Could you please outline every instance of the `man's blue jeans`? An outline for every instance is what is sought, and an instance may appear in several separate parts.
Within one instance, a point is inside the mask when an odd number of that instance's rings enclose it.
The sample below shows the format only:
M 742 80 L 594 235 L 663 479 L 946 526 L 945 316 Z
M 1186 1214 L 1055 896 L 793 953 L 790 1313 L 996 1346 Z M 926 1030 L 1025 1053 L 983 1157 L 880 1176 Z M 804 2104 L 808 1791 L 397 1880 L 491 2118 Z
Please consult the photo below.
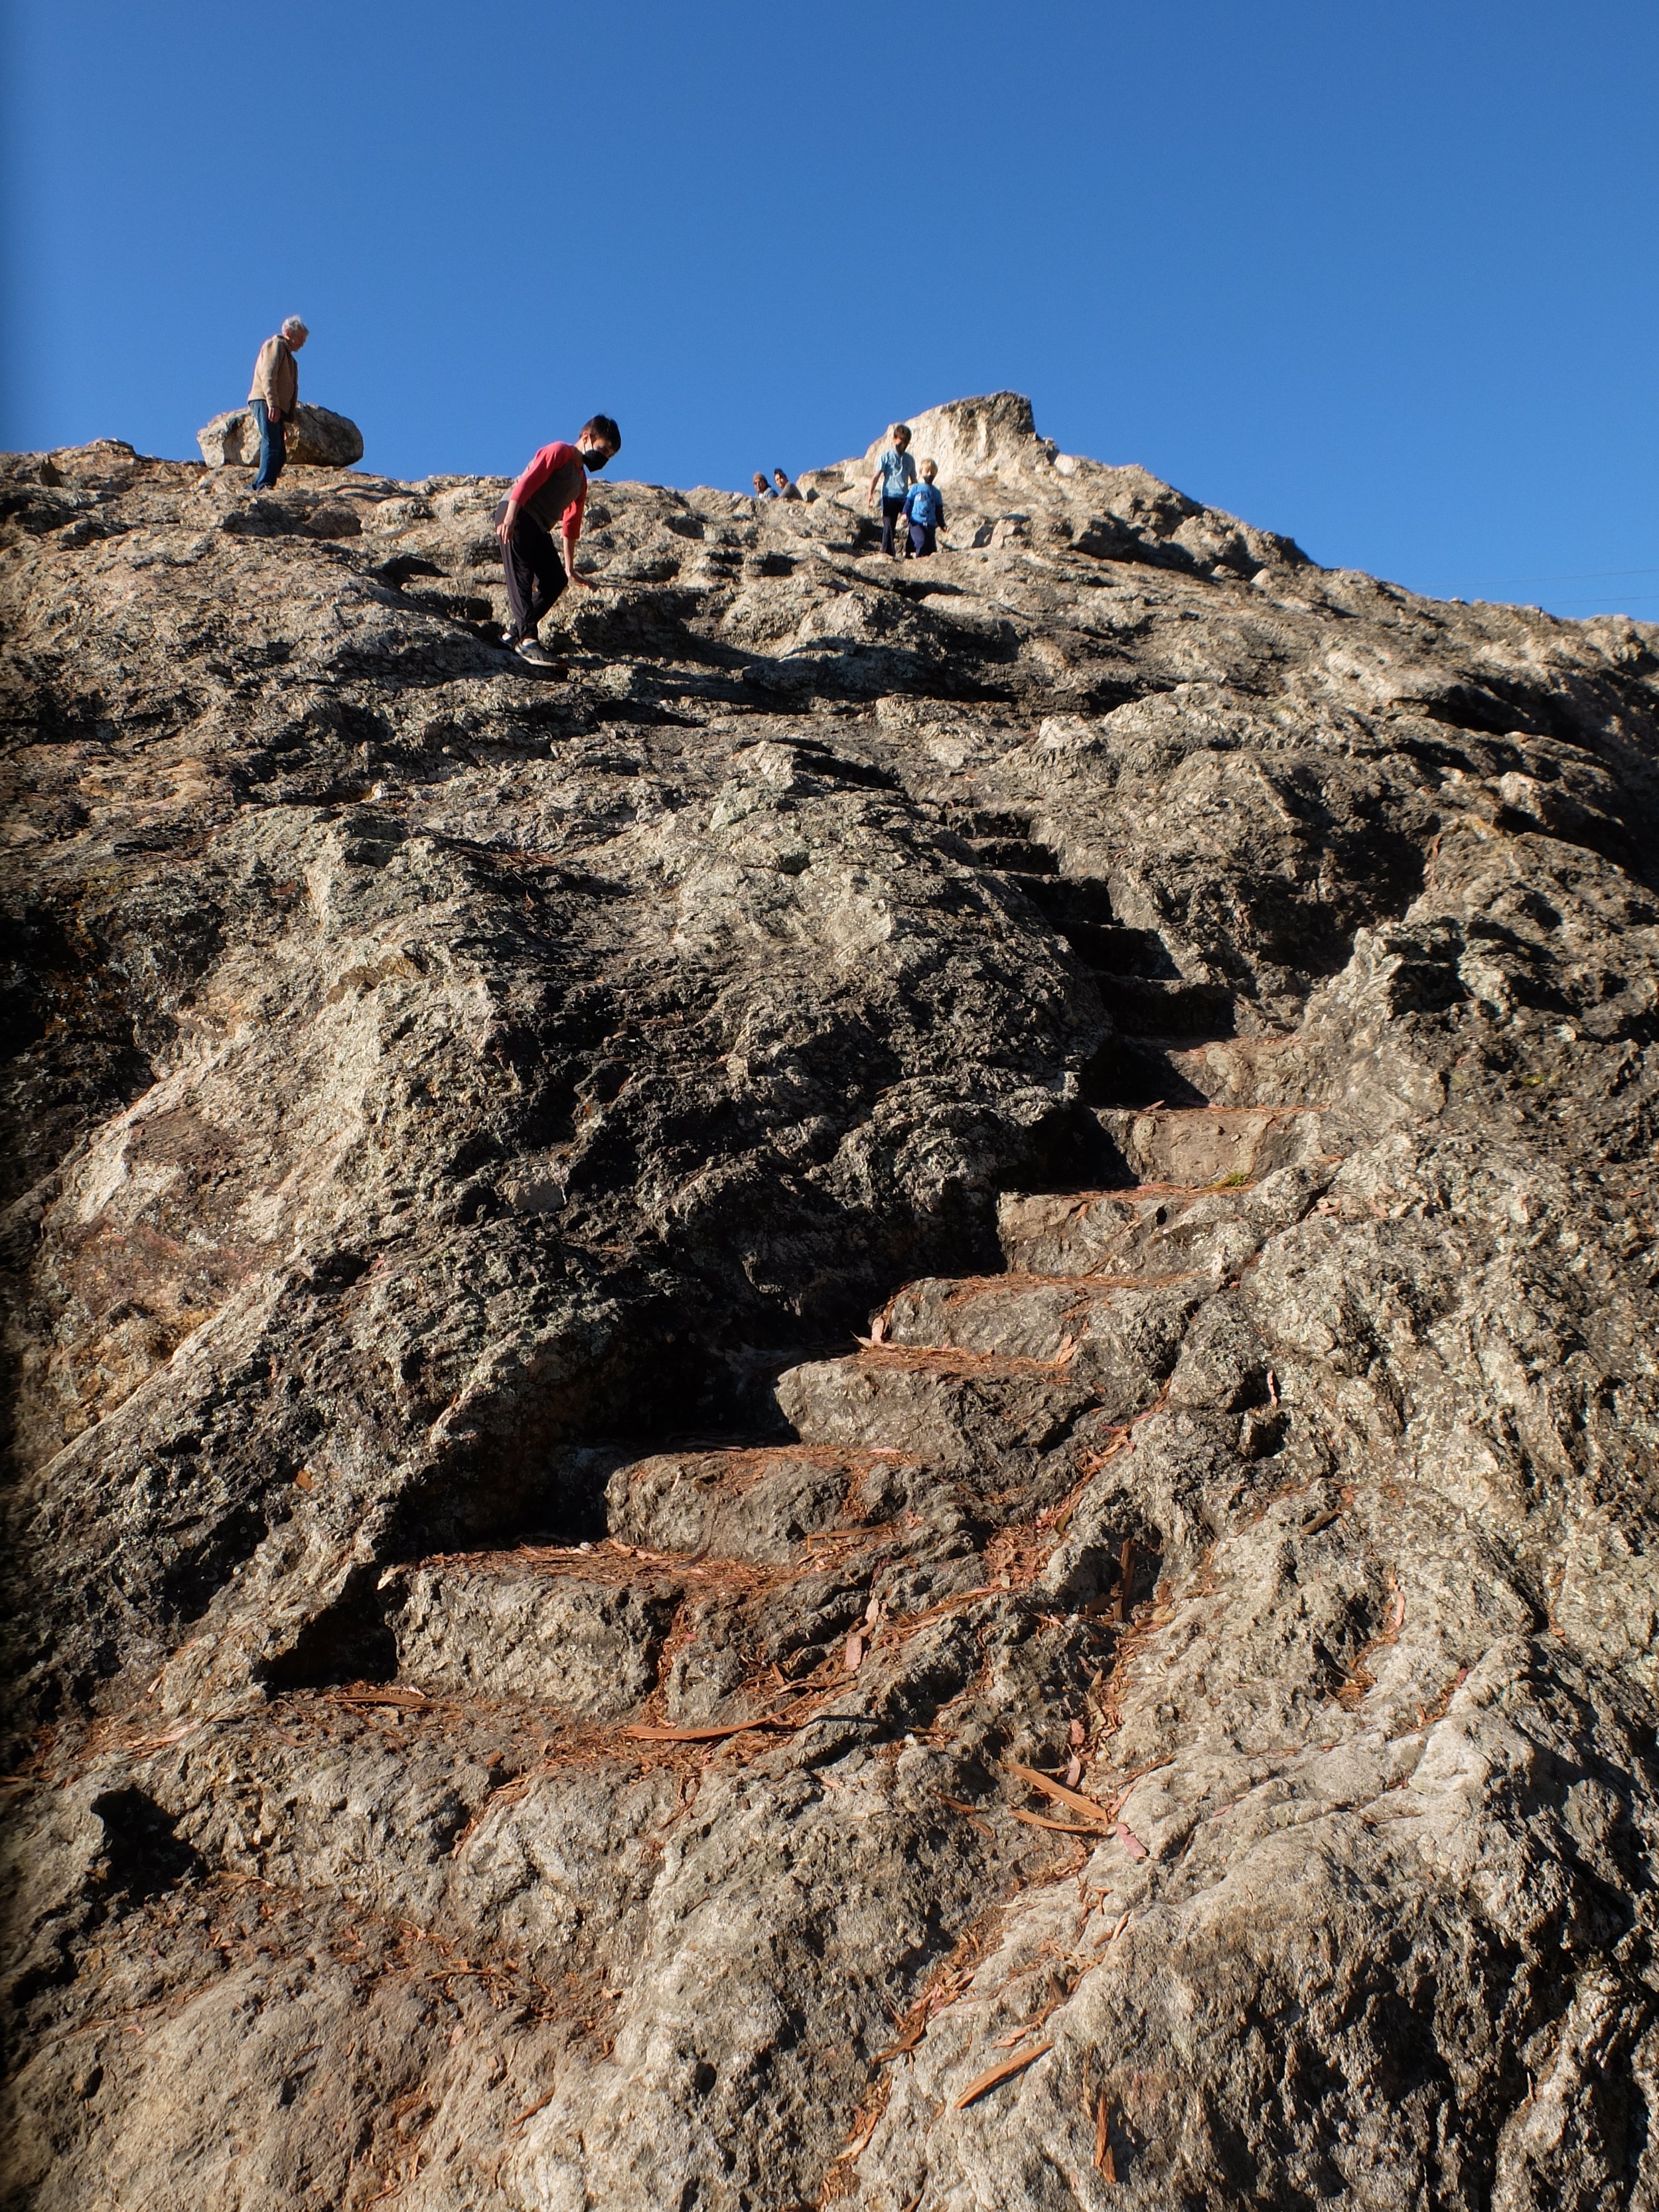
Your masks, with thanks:
M 270 421 L 267 403 L 263 398 L 255 398 L 249 404 L 259 436 L 259 467 L 252 489 L 256 491 L 273 488 L 286 460 L 285 433 L 282 421 Z

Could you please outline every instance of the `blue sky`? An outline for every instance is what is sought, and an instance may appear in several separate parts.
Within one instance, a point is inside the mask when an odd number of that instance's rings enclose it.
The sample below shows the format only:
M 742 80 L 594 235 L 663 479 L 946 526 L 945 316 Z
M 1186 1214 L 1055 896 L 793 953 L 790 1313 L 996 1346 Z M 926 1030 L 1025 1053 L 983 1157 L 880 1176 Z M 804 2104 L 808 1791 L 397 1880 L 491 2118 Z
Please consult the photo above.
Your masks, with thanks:
M 1659 617 L 1659 9 L 1650 0 L 1031 0 L 1021 9 L 969 0 L 286 1 L 266 9 L 191 0 L 3 0 L 5 335 L 0 443 L 33 448 L 114 434 L 154 453 L 193 455 L 196 427 L 243 396 L 258 343 L 290 310 L 312 323 L 302 390 L 364 427 L 367 465 L 398 475 L 518 469 L 535 446 L 602 407 L 622 421 L 624 476 L 738 487 L 755 466 L 809 467 L 860 449 L 892 416 L 979 390 L 1019 388 L 1065 448 L 1147 466 L 1194 495 L 1296 537 L 1313 556 L 1436 592 Z

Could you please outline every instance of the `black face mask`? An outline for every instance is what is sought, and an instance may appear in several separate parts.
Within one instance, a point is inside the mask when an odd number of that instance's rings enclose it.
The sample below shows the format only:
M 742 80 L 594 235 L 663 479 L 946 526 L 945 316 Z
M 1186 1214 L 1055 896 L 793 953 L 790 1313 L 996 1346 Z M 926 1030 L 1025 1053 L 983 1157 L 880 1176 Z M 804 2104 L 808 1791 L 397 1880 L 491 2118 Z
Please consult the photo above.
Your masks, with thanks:
M 605 452 L 593 453 L 584 449 L 581 455 L 586 469 L 590 472 L 604 470 L 611 455 Z

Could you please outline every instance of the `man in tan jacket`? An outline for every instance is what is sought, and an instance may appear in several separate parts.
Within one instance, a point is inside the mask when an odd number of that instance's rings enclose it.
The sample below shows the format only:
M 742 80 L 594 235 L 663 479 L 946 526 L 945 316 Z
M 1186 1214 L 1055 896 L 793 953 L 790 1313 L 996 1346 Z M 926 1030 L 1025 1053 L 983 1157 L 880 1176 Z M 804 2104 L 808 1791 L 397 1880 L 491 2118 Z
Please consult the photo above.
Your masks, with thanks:
M 260 447 L 259 467 L 252 489 L 257 492 L 274 487 L 286 460 L 285 424 L 292 418 L 297 402 L 297 364 L 293 356 L 304 346 L 309 331 L 301 318 L 292 315 L 284 320 L 278 333 L 265 341 L 258 354 L 248 403 L 259 434 Z

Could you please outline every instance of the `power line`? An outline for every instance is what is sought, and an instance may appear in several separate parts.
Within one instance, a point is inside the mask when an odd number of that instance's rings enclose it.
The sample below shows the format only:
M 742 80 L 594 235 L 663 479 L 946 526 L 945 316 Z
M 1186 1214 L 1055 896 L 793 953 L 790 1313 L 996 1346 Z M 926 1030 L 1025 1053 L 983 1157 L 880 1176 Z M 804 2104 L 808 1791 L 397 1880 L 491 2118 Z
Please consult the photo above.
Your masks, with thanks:
M 1617 571 L 1596 572 L 1571 572 L 1563 574 L 1540 576 L 1536 575 L 1494 580 L 1482 580 L 1480 584 L 1469 588 L 1502 588 L 1514 586 L 1577 580 L 1593 580 L 1659 574 L 1659 568 L 1646 568 Z
M 1628 613 L 1628 606 L 1616 608 L 1608 606 L 1601 599 L 1581 599 L 1560 603 L 1563 607 L 1590 608 L 1607 613 Z M 1659 605 L 1659 594 L 1644 594 L 1633 597 L 1628 605 Z

